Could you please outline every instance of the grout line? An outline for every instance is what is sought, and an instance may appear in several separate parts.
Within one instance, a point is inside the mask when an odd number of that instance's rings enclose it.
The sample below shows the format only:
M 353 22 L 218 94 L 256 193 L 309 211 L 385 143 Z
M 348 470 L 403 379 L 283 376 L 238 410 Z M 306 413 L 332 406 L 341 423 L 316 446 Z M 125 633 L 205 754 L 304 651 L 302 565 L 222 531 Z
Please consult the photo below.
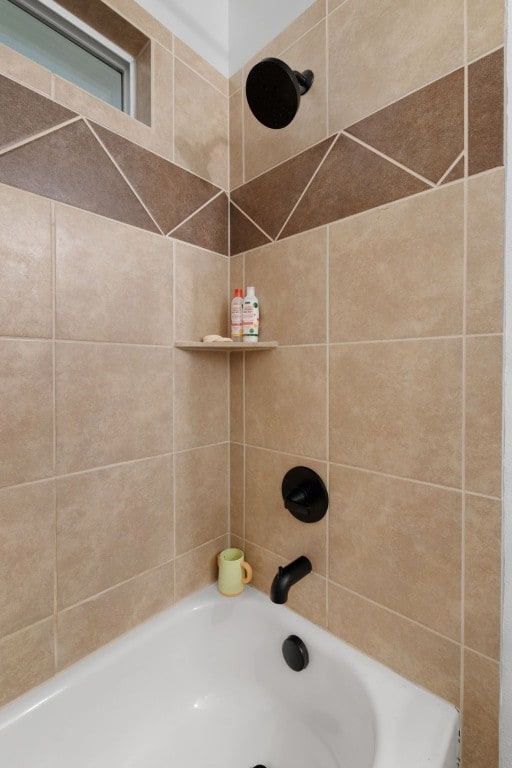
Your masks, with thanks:
M 363 339 L 354 341 L 332 342 L 328 346 L 338 347 L 358 345 L 387 344 L 398 343 L 464 339 L 464 334 L 395 338 L 368 340 Z M 89 339 L 75 339 L 55 338 L 56 344 L 66 344 L 89 345 L 127 347 L 170 350 L 174 348 L 174 344 L 160 344 L 108 341 Z M 54 340 L 50 337 L 44 338 L 16 336 L 0 336 L 0 341 L 7 342 L 50 343 Z M 300 344 L 279 345 L 279 349 L 284 350 L 289 349 L 319 347 L 327 346 L 328 342 L 323 341 Z M 503 332 L 494 332 L 492 333 L 475 333 L 467 334 L 465 338 L 488 338 L 503 337 Z M 220 254 L 214 253 L 217 257 L 227 258 Z M 236 352 L 241 350 L 227 350 L 232 352 Z
M 503 49 L 504 49 L 504 43 L 501 44 L 470 60 L 467 55 L 466 60 L 468 67 L 477 62 Z
M 172 162 L 175 163 L 175 159 L 176 151 L 175 149 L 176 141 L 176 71 L 174 51 L 174 36 L 173 38 L 172 67 L 172 140 L 172 153 L 171 151 Z M 152 67 L 152 78 L 154 75 L 155 67 Z
M 229 93 L 227 94 L 223 91 L 216 85 L 204 75 L 197 70 L 194 66 L 187 62 L 182 58 L 175 53 L 173 53 L 174 59 L 179 61 L 182 65 L 186 67 L 201 79 L 207 84 L 214 89 L 225 98 L 229 98 Z M 228 88 L 229 86 L 229 78 L 225 78 L 228 80 Z
M 189 555 L 194 552 L 198 550 L 224 538 L 228 534 L 224 533 L 219 536 L 214 537 L 214 538 L 207 541 L 203 542 L 192 548 L 183 552 L 176 556 L 176 559 L 182 558 Z
M 370 604 L 379 608 L 411 624 L 421 628 L 446 641 L 462 648 L 462 646 L 460 642 L 444 634 L 433 628 L 399 612 L 368 597 L 332 579 L 328 579 L 330 583 Z
M 341 130 L 340 134 L 347 138 L 352 140 L 381 158 L 386 160 L 397 167 L 426 184 L 431 188 L 435 188 L 436 184 L 435 183 L 389 156 L 380 151 L 373 146 L 368 144 L 359 138 L 349 133 L 345 130 Z
M 244 547 L 246 539 L 246 481 L 247 459 L 246 428 L 246 365 L 247 357 L 246 352 L 242 352 L 242 434 L 244 447 L 243 450 L 243 462 L 242 466 L 243 476 L 242 480 L 243 498 L 242 521 L 242 528 Z M 245 288 L 247 279 L 246 272 L 246 254 L 242 253 L 242 281 Z
M 171 564 L 172 560 L 169 559 L 154 565 L 149 568 L 135 574 L 126 579 L 111 585 L 96 593 L 94 593 L 71 605 L 61 608 L 58 613 L 60 614 L 67 613 L 72 610 L 85 604 L 95 601 L 96 599 L 114 591 L 115 590 L 149 574 L 153 573 Z M 103 647 L 106 644 L 102 643 L 99 647 Z M 142 622 L 138 622 L 135 626 L 137 626 Z
M 413 483 L 450 492 L 463 493 L 460 487 L 444 485 L 415 478 L 397 475 L 359 466 L 347 464 L 330 459 L 310 456 L 270 448 L 246 442 L 246 446 L 251 449 L 265 451 L 276 454 L 289 456 L 298 459 L 320 463 L 324 464 L 329 463 L 337 467 L 401 481 L 406 482 Z M 497 497 L 482 496 L 482 498 L 486 498 L 500 501 Z
M 223 440 L 215 443 L 203 444 L 190 448 L 175 450 L 173 455 L 181 455 L 210 448 L 224 445 L 229 444 L 229 440 Z
M 462 343 L 462 379 L 461 383 L 462 393 L 461 424 L 461 486 L 463 491 L 461 503 L 461 559 L 460 590 L 461 604 L 460 627 L 461 646 L 460 659 L 460 680 L 459 703 L 461 723 L 461 734 L 460 749 L 462 754 L 464 739 L 464 721 L 465 661 L 464 656 L 465 634 L 465 567 L 466 553 L 465 549 L 466 529 L 466 500 L 465 496 L 466 486 L 466 382 L 467 360 L 467 296 L 468 242 L 468 191 L 469 141 L 468 104 L 469 99 L 468 74 L 468 0 L 464 0 L 463 8 L 464 20 L 464 183 L 463 190 L 464 194 L 463 251 L 463 290 L 462 323 L 464 337 Z
M 325 447 L 327 459 L 326 472 L 326 483 L 329 495 L 330 493 L 330 433 L 330 347 L 327 345 L 326 352 L 326 445 Z M 328 507 L 326 518 L 325 542 L 326 550 L 326 557 L 325 568 L 326 576 L 325 599 L 325 616 L 326 626 L 329 626 L 329 593 L 328 580 L 330 573 L 330 559 L 331 555 L 330 548 L 331 518 L 330 512 Z M 325 298 L 326 316 L 325 321 L 326 329 L 326 339 L 329 340 L 330 336 L 330 282 L 329 278 L 330 274 L 330 227 L 327 227 L 326 238 L 326 289 Z
M 176 488 L 177 484 L 176 479 L 176 453 L 175 451 L 176 439 L 176 350 L 174 346 L 171 353 L 172 371 L 171 396 L 172 400 L 171 406 L 172 414 L 172 432 L 171 436 L 172 458 L 171 457 L 173 491 L 172 496 L 173 510 L 172 541 L 173 563 L 173 602 L 176 602 L 176 587 L 177 575 L 176 571 L 177 531 L 177 495 Z M 172 273 L 173 277 L 172 286 L 172 307 L 173 339 L 175 339 L 176 333 L 177 307 L 176 284 L 176 245 L 173 241 L 172 246 Z
M 465 152 L 463 149 L 461 152 L 437 182 L 436 187 L 441 186 L 445 180 L 449 175 L 454 168 L 455 168 L 459 161 L 465 157 Z M 457 179 L 453 181 L 461 181 L 461 179 Z
M 268 238 L 269 238 L 270 242 L 263 245 L 268 245 L 273 243 L 273 240 L 268 233 L 265 232 L 260 225 L 256 222 L 235 202 L 231 200 L 231 205 L 236 208 L 240 212 L 256 227 Z M 238 255 L 237 253 L 232 255 Z M 259 245 L 255 247 L 260 247 Z
M 159 232 L 163 235 L 165 234 L 140 195 L 128 177 L 121 168 L 120 166 L 96 132 L 92 124 L 88 119 L 84 118 L 84 121 L 98 142 L 118 171 L 135 196 L 157 228 Z
M 327 149 L 323 157 L 302 192 L 280 229 L 275 238 L 276 243 L 282 233 L 309 189 L 331 152 L 339 137 L 340 136 L 336 135 Z
M 54 670 L 58 670 L 58 627 L 57 622 L 58 600 L 58 566 L 57 562 L 58 550 L 58 526 L 57 503 L 57 485 L 55 479 L 57 471 L 57 438 L 56 415 L 57 411 L 56 394 L 56 345 L 55 341 L 56 333 L 56 208 L 55 201 L 50 201 L 50 208 L 51 267 L 52 293 L 52 417 L 52 470 L 53 474 L 52 483 L 54 531 L 53 554 L 54 561 L 53 574 L 53 640 Z
M 223 190 L 218 190 L 220 191 L 210 198 L 169 231 L 162 233 L 167 237 L 172 237 L 176 230 L 180 229 L 182 225 L 190 221 L 191 219 L 224 193 Z M 191 242 L 190 245 L 194 245 Z
M 30 136 L 29 137 L 9 145 L 0 149 L 0 156 L 7 154 L 24 146 L 40 139 L 50 134 L 57 132 L 61 129 L 80 121 L 82 119 L 78 114 L 77 116 L 44 130 Z M 36 192 L 31 194 L 37 194 Z

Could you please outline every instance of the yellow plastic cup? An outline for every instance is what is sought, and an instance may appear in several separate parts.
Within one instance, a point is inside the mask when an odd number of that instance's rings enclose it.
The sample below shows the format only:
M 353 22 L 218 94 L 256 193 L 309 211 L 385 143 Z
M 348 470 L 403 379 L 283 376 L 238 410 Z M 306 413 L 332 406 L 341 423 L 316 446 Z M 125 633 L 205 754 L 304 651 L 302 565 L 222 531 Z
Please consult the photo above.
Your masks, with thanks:
M 224 550 L 217 556 L 217 560 L 219 569 L 218 582 L 218 589 L 221 594 L 228 597 L 240 595 L 244 590 L 246 586 L 252 579 L 252 568 L 244 559 L 244 555 L 243 551 L 237 548 L 229 548 Z

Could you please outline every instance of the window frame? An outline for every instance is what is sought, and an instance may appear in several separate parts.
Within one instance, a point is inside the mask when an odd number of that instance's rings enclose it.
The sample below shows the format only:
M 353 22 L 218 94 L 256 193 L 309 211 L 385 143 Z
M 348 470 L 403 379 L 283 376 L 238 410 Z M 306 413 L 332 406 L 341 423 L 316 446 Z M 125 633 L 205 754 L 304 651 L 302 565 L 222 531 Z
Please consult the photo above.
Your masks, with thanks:
M 110 67 L 121 74 L 122 87 L 121 92 L 122 112 L 136 118 L 136 58 L 61 6 L 53 0 L 7 0 L 11 3 L 49 27 Z

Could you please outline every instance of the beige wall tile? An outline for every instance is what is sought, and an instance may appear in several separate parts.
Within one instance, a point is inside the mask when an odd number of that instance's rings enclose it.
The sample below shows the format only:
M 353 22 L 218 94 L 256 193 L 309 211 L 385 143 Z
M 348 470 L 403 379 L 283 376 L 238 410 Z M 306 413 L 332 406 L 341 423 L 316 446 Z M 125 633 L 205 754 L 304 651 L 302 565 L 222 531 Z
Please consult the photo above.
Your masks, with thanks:
M 461 382 L 462 346 L 460 340 L 433 340 L 335 346 L 330 349 L 330 429 L 331 461 L 455 487 L 461 484 Z
M 149 40 L 136 58 L 136 111 L 137 119 L 151 126 L 152 118 L 152 79 L 151 75 L 152 69 L 152 42 Z
M 60 474 L 169 452 L 172 448 L 171 367 L 171 351 L 167 349 L 106 345 L 58 343 L 56 353 L 57 468 Z
M 57 551 L 58 607 L 62 609 L 170 560 L 173 556 L 173 528 L 172 457 L 159 457 L 125 465 L 73 476 L 57 480 Z
M 52 76 L 50 71 L 10 48 L 0 43 L 0 73 L 5 76 L 16 80 L 31 88 L 36 90 L 48 96 L 51 94 L 51 82 Z
M 170 30 L 146 10 L 135 0 L 102 0 L 108 5 L 148 36 L 154 38 L 167 48 L 172 51 L 173 41 L 173 36 Z
M 460 649 L 459 645 L 434 633 L 429 630 L 336 585 L 329 583 L 329 605 L 328 628 L 333 633 L 402 675 L 457 705 L 459 704 Z
M 175 570 L 176 586 L 176 600 L 179 600 L 216 581 L 218 572 L 217 559 L 217 554 L 229 546 L 228 541 L 229 536 L 225 535 L 215 540 L 207 543 L 181 556 L 176 558 Z
M 503 323 L 503 268 L 504 246 L 504 173 L 501 169 L 468 180 L 468 242 L 467 285 L 467 333 L 492 333 L 501 332 Z
M 174 40 L 174 55 L 190 68 L 200 75 L 225 95 L 229 95 L 229 80 L 195 51 L 187 45 L 179 38 L 175 35 Z
M 55 510 L 53 481 L 0 490 L 0 612 L 0 637 L 7 635 L 53 614 L 54 600 L 55 536 Z
M 243 90 L 239 90 L 231 96 L 229 102 L 229 136 L 230 160 L 229 164 L 230 170 L 230 190 L 242 184 L 244 180 L 243 167 L 243 104 L 245 96 Z
M 175 350 L 174 357 L 174 395 L 175 429 L 174 434 L 175 450 L 184 450 L 200 446 L 221 442 L 228 439 L 228 388 L 229 364 L 225 355 L 217 352 L 199 354 Z
M 460 493 L 330 465 L 330 502 L 329 575 L 332 580 L 455 640 L 460 640 L 461 527 L 462 498 Z
M 172 604 L 174 591 L 173 566 L 168 564 L 140 576 L 58 614 L 57 618 L 58 668 L 61 669 L 83 657 Z
M 504 38 L 505 9 L 503 0 L 467 0 L 468 34 L 468 60 L 471 61 L 496 48 L 503 44 Z
M 58 205 L 56 215 L 56 333 L 58 338 L 82 340 L 127 342 L 153 344 L 172 344 L 172 244 L 168 239 L 73 208 Z
M 224 189 L 228 188 L 228 98 L 177 59 L 175 65 L 175 162 Z
M 244 446 L 236 443 L 230 443 L 230 532 L 235 534 L 242 538 L 245 536 L 245 517 L 244 506 L 245 490 L 244 469 L 245 465 L 244 454 L 245 451 Z
M 464 61 L 463 31 L 464 11 L 463 0 L 436 0 L 426 3 L 421 0 L 383 0 L 376 11 L 373 0 L 347 0 L 329 18 L 329 132 L 345 128 L 390 103 L 463 65 Z
M 2 211 L 2 239 L 0 245 L 0 283 L 1 287 L 0 316 L 0 335 L 11 336 L 52 337 L 52 265 L 51 242 L 51 214 L 49 201 L 31 194 L 0 184 L 0 207 Z
M 0 341 L 0 401 L 2 405 L 0 412 L 0 486 L 11 485 L 48 477 L 53 470 L 53 392 L 52 347 L 50 342 Z
M 226 257 L 181 243 L 175 242 L 175 279 L 176 321 L 175 338 L 182 340 L 202 340 L 204 335 L 215 333 L 224 336 L 228 335 L 227 320 L 227 299 L 229 262 Z
M 165 48 L 154 42 L 153 63 L 153 141 L 151 145 L 152 149 L 168 159 L 173 159 L 174 143 L 174 100 L 173 96 L 174 82 L 174 60 L 172 54 Z
M 320 626 L 326 627 L 326 579 L 314 573 L 310 573 L 290 589 L 287 606 Z M 270 595 L 270 587 L 279 567 L 288 564 L 284 559 L 250 542 L 246 542 L 245 553 L 246 558 L 253 568 L 253 580 L 252 585 L 266 594 Z
M 177 454 L 175 458 L 176 554 L 182 554 L 227 533 L 229 527 L 228 514 L 228 477 L 229 443 L 223 443 Z
M 261 340 L 274 339 L 283 345 L 322 343 L 326 341 L 326 304 L 327 228 L 323 227 L 252 251 L 245 256 L 245 275 L 247 284 L 257 286 L 257 294 L 260 304 Z
M 475 492 L 497 496 L 501 496 L 501 455 L 502 395 L 502 336 L 493 337 L 471 337 L 467 340 L 466 363 L 466 488 Z
M 277 56 L 282 53 L 291 46 L 303 35 L 324 18 L 325 14 L 325 0 L 315 0 L 303 13 L 273 38 L 273 40 L 248 61 L 244 67 L 244 72 L 246 76 L 252 66 L 263 58 L 271 56 Z M 305 64 L 299 69 L 302 71 L 307 68 L 311 69 L 311 65 Z
M 248 540 L 275 553 L 288 562 L 303 554 L 311 560 L 313 571 L 321 575 L 326 575 L 326 549 L 327 517 L 316 523 L 307 525 L 295 519 L 284 506 L 281 490 L 282 480 L 287 471 L 293 467 L 303 465 L 304 461 L 301 457 L 267 451 L 248 447 L 246 451 L 246 516 L 245 535 Z M 323 463 L 308 461 L 307 466 L 317 472 L 327 484 L 327 465 Z
M 43 682 L 52 676 L 55 670 L 54 657 L 54 622 L 52 618 L 33 626 L 29 627 L 0 640 L 0 706 L 19 696 L 31 688 Z
M 499 660 L 500 644 L 501 569 L 501 505 L 499 501 L 466 495 L 465 548 L 465 644 L 471 648 Z
M 498 768 L 498 740 L 499 696 L 499 667 L 498 663 L 467 650 L 464 657 L 465 668 L 464 681 L 462 756 L 464 768 Z
M 299 71 L 310 68 L 314 73 L 315 78 L 312 88 L 301 100 L 300 108 L 293 122 L 285 128 L 278 131 L 267 128 L 256 120 L 244 98 L 245 144 L 245 182 L 327 137 L 326 103 L 327 93 L 326 82 L 325 51 L 326 39 L 325 23 L 320 23 L 301 38 L 282 54 L 287 64 L 293 69 Z M 271 55 L 280 55 L 280 51 Z
M 240 354 L 230 354 L 230 391 L 229 395 L 230 403 L 230 439 L 236 442 L 243 442 L 244 438 L 244 355 Z
M 330 340 L 335 342 L 371 339 L 402 338 L 458 334 L 462 332 L 464 220 L 464 192 L 462 183 L 418 196 L 338 222 L 330 227 Z
M 300 455 L 326 459 L 326 380 L 327 372 L 326 347 L 312 347 L 280 348 L 267 353 L 247 355 L 245 379 L 246 414 L 246 442 L 252 445 Z

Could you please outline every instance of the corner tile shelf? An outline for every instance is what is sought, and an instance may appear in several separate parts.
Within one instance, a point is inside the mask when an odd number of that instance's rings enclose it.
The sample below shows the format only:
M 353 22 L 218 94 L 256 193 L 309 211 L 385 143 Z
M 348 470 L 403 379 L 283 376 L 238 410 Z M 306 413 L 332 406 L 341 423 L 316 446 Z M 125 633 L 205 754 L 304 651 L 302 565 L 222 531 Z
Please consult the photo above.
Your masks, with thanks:
M 239 342 L 213 342 L 209 343 L 194 341 L 176 341 L 173 346 L 179 349 L 191 351 L 216 351 L 220 352 L 229 351 L 237 351 L 252 352 L 268 350 L 278 347 L 278 342 L 274 341 L 258 342 L 254 344 Z

